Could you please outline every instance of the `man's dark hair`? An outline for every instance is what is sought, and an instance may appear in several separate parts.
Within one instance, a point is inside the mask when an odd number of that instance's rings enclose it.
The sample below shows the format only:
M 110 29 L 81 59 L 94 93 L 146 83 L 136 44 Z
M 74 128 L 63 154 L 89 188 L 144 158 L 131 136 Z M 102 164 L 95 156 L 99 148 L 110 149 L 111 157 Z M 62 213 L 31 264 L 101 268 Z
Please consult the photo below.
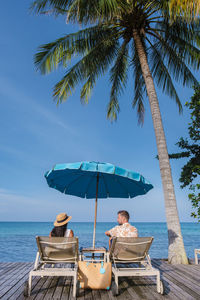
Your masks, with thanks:
M 128 222 L 130 217 L 128 212 L 124 210 L 120 210 L 119 212 L 118 210 L 118 214 L 119 214 L 127 219 Z

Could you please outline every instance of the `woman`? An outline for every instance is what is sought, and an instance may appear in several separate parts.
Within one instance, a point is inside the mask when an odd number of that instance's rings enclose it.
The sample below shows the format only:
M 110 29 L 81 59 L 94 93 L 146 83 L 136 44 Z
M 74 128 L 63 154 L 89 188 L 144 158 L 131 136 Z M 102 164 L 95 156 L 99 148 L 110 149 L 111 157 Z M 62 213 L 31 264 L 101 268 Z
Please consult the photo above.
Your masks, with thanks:
M 66 213 L 59 213 L 61 214 L 57 215 L 56 220 L 54 223 L 54 227 L 51 232 L 50 231 L 49 237 L 73 237 L 74 235 L 73 231 L 71 229 L 67 229 L 68 222 L 70 221 L 72 217 L 67 215 Z

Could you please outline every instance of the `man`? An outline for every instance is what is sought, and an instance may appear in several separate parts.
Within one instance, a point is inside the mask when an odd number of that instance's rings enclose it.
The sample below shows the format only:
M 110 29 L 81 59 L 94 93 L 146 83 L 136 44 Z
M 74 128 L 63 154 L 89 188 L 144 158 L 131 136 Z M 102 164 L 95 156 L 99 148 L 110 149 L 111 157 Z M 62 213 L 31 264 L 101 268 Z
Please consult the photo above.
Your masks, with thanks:
M 109 243 L 109 248 L 110 246 L 110 242 L 113 236 L 114 237 L 138 237 L 138 233 L 136 228 L 133 226 L 129 224 L 129 219 L 130 217 L 128 212 L 124 210 L 122 210 L 118 212 L 118 216 L 117 221 L 119 225 L 116 226 L 108 231 L 105 232 L 105 233 L 109 238 L 110 236 Z

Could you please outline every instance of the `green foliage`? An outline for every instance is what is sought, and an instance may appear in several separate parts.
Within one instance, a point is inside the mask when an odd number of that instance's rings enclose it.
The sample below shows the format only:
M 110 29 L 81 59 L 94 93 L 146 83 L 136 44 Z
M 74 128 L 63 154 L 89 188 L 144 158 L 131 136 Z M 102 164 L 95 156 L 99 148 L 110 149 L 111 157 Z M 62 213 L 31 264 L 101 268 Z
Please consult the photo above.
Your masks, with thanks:
M 191 215 L 195 218 L 197 218 L 200 223 L 200 183 L 193 183 L 200 180 L 200 175 L 200 87 L 198 86 L 194 88 L 195 92 L 191 99 L 191 101 L 186 103 L 186 105 L 191 111 L 191 122 L 189 123 L 188 130 L 190 141 L 186 140 L 188 139 L 181 138 L 177 144 L 180 149 L 187 150 L 182 152 L 174 154 L 169 155 L 170 158 L 179 158 L 188 157 L 189 159 L 182 169 L 180 179 L 182 189 L 188 185 L 191 192 L 188 196 L 192 204 L 194 210 Z
M 63 67 L 66 71 L 65 76 L 54 86 L 54 97 L 57 103 L 63 102 L 72 94 L 76 87 L 81 85 L 80 99 L 84 103 L 88 103 L 89 99 L 99 77 L 109 73 L 111 87 L 110 98 L 107 108 L 107 116 L 111 121 L 116 120 L 120 109 L 119 98 L 125 90 L 128 80 L 133 80 L 133 99 L 132 106 L 137 108 L 138 120 L 141 125 L 144 121 L 146 89 L 133 36 L 133 31 L 137 30 L 146 53 L 150 69 L 157 86 L 174 100 L 181 113 L 182 105 L 174 84 L 174 80 L 188 87 L 198 83 L 190 68 L 198 70 L 200 65 L 200 40 L 199 21 L 188 23 L 180 16 L 172 23 L 170 19 L 169 10 L 165 0 L 144 0 L 138 1 L 103 0 L 35 0 L 30 8 L 37 14 L 50 12 L 53 16 L 65 15 L 68 22 L 74 22 L 87 27 L 75 33 L 66 35 L 50 43 L 40 46 L 39 50 L 35 57 L 35 64 L 38 70 L 43 74 L 49 73 L 59 67 Z
M 192 185 L 190 186 L 190 190 L 193 192 L 189 194 L 188 197 L 190 200 L 192 204 L 192 206 L 194 210 L 191 214 L 191 216 L 199 220 L 197 221 L 200 222 L 200 184 L 195 184 L 197 185 Z
M 177 16 L 183 16 L 188 23 L 192 21 L 190 20 L 194 20 L 198 18 L 200 9 L 200 1 L 198 0 L 168 0 L 169 10 L 171 17 L 171 21 L 176 20 Z

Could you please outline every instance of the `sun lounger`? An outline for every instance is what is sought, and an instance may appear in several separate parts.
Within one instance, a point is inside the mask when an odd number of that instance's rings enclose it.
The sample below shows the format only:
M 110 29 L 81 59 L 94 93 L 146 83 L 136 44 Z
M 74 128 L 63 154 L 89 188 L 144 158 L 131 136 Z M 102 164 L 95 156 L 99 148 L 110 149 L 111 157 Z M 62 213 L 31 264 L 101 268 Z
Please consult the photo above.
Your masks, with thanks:
M 198 264 L 198 253 L 200 256 L 200 249 L 196 249 L 194 250 L 195 260 L 195 264 Z
M 112 245 L 110 251 L 110 259 L 113 263 L 112 270 L 114 277 L 115 281 L 113 284 L 112 290 L 114 295 L 118 294 L 118 277 L 123 276 L 121 277 L 129 276 L 133 277 L 144 276 L 156 276 L 157 288 L 157 292 L 163 294 L 164 292 L 164 287 L 163 283 L 160 279 L 160 271 L 152 267 L 150 257 L 148 252 L 153 240 L 153 237 L 140 237 L 136 238 L 128 237 L 127 238 L 123 237 L 119 237 L 117 238 L 113 238 Z
M 74 237 L 73 238 L 61 237 L 50 237 L 52 238 L 39 236 L 36 238 L 38 249 L 34 266 L 34 269 L 30 271 L 29 275 L 29 279 L 27 283 L 27 289 L 26 294 L 27 292 L 29 297 L 31 293 L 32 276 L 36 276 L 73 276 L 73 297 L 76 298 L 77 284 L 78 255 L 78 238 Z M 55 265 L 58 264 L 58 266 Z

